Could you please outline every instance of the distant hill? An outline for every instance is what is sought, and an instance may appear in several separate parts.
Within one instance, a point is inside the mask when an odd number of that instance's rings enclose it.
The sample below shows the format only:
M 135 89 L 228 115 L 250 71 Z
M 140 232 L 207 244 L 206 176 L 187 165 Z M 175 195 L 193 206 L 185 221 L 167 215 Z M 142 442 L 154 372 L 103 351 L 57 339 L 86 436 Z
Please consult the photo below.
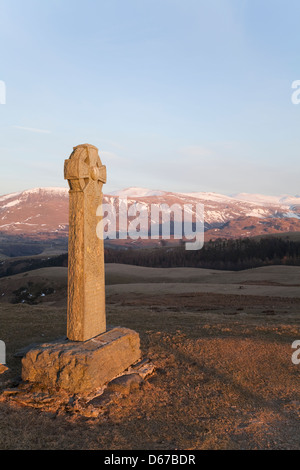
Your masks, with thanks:
M 175 204 L 179 206 L 190 205 L 194 212 L 197 203 L 204 204 L 204 217 L 205 241 L 220 238 L 234 238 L 260 236 L 268 234 L 282 234 L 288 232 L 300 232 L 300 197 L 285 195 L 279 197 L 245 193 L 231 196 L 208 192 L 188 193 L 179 193 L 141 188 L 129 188 L 104 195 L 104 202 L 114 205 L 118 215 L 119 209 L 119 198 L 127 198 L 128 206 L 139 203 L 148 211 L 148 224 L 159 223 L 153 219 L 150 209 L 166 204 L 170 207 Z M 66 251 L 68 235 L 68 188 L 36 188 L 15 193 L 0 196 L 0 257 L 30 255 L 35 255 L 45 252 L 53 254 L 58 254 Z M 110 240 L 105 243 L 113 247 L 149 247 L 161 244 L 161 237 L 157 240 Z M 173 223 L 180 223 L 176 214 L 170 217 Z M 171 241 L 166 240 L 163 244 L 179 244 L 178 240 Z

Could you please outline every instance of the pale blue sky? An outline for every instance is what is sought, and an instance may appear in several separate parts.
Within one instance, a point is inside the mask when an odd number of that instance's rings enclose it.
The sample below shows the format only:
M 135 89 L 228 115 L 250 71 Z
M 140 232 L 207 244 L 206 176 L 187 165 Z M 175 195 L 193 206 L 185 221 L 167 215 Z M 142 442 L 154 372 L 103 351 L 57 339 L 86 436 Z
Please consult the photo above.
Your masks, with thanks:
M 5 81 L 7 89 L 6 105 L 0 105 L 0 157 L 1 163 L 0 194 L 41 186 L 66 186 L 63 176 L 63 161 L 70 155 L 73 146 L 86 142 L 97 146 L 108 173 L 107 191 L 133 186 L 176 191 L 211 191 L 229 194 L 240 192 L 257 192 L 267 194 L 299 194 L 300 158 L 300 107 L 291 103 L 292 82 L 300 78 L 299 0 L 15 0 L 0 0 L 0 80 Z

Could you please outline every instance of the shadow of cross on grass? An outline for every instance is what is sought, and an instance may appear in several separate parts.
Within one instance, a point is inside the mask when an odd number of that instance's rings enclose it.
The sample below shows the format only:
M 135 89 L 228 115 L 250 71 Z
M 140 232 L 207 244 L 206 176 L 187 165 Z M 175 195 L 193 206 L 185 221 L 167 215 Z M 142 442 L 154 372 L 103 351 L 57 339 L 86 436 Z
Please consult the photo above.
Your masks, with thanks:
M 208 419 L 221 419 L 226 415 L 232 422 L 233 428 L 237 428 L 243 422 L 249 424 L 254 417 L 261 413 L 272 418 L 272 430 L 274 423 L 278 422 L 278 426 L 286 425 L 293 420 L 298 420 L 297 416 L 288 411 L 287 406 L 295 400 L 300 404 L 300 379 L 291 362 L 290 345 L 281 343 L 276 344 L 265 339 L 241 338 L 228 338 L 198 340 L 198 348 L 194 354 L 190 354 L 191 347 L 187 346 L 188 353 L 182 350 L 186 346 L 182 343 L 177 344 L 174 349 L 174 343 L 165 344 L 170 355 L 175 355 L 175 360 L 178 370 L 184 367 L 184 372 L 178 372 L 184 379 L 184 383 L 193 384 L 201 394 L 197 398 L 200 402 L 204 401 L 210 410 Z M 258 423 L 267 426 L 268 422 L 266 417 L 266 422 Z M 274 371 L 272 367 L 272 360 L 274 360 Z M 185 389 L 182 383 L 181 390 Z M 277 372 L 281 370 L 281 375 Z

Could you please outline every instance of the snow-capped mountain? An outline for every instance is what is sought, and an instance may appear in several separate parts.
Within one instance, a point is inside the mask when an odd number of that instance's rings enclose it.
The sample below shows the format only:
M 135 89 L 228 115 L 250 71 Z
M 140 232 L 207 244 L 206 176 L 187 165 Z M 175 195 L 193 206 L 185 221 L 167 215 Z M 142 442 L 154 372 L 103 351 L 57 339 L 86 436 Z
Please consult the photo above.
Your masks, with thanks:
M 166 193 L 164 191 L 154 190 L 150 190 L 145 188 L 135 187 L 130 187 L 132 188 L 128 188 L 121 190 L 119 190 L 108 193 L 109 195 L 121 197 L 145 197 L 158 196 L 162 196 Z
M 258 194 L 238 193 L 238 194 L 231 196 L 238 200 L 250 202 L 257 204 L 262 204 L 267 205 L 269 204 L 274 205 L 281 205 L 285 206 L 300 205 L 300 195 L 292 196 L 288 195 L 274 196 L 270 196 Z
M 0 232 L 13 235 L 34 235 L 43 233 L 56 234 L 67 236 L 68 232 L 68 188 L 52 188 L 36 188 L 17 193 L 0 196 Z
M 294 231 L 300 231 L 300 197 L 286 195 L 278 196 L 270 196 L 243 193 L 230 196 L 208 192 L 186 193 L 179 193 L 134 187 L 104 195 L 104 202 L 115 206 L 118 214 L 120 200 L 126 199 L 129 207 L 138 202 L 148 211 L 150 224 L 151 218 L 151 208 L 160 207 L 164 204 L 170 207 L 176 203 L 179 208 L 188 205 L 194 211 L 197 203 L 204 204 L 204 219 L 206 234 L 206 239 L 220 237 L 235 238 L 241 236 L 251 236 L 266 233 L 272 233 Z M 68 237 L 68 188 L 36 188 L 15 193 L 0 196 L 0 233 L 8 235 L 17 235 L 35 237 Z M 176 221 L 176 216 L 172 218 Z

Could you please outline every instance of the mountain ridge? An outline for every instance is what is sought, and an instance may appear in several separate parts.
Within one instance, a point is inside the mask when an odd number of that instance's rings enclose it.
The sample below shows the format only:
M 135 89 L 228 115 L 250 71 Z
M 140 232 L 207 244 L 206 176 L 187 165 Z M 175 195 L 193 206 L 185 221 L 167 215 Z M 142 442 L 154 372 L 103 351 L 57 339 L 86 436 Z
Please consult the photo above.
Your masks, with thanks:
M 206 239 L 219 237 L 234 238 L 272 233 L 295 231 L 300 231 L 300 197 L 287 195 L 273 196 L 245 193 L 230 196 L 211 192 L 196 192 L 188 193 L 153 190 L 146 188 L 133 187 L 106 193 L 103 198 L 104 203 L 113 204 L 118 214 L 118 200 L 126 198 L 129 206 L 138 201 L 149 212 L 149 222 L 155 223 L 151 218 L 151 207 L 166 204 L 170 207 L 174 204 L 180 207 L 187 205 L 194 208 L 197 203 L 204 204 L 204 218 Z M 68 187 L 43 187 L 29 189 L 0 196 L 0 234 L 48 238 L 68 236 Z M 176 221 L 176 214 L 172 219 Z

